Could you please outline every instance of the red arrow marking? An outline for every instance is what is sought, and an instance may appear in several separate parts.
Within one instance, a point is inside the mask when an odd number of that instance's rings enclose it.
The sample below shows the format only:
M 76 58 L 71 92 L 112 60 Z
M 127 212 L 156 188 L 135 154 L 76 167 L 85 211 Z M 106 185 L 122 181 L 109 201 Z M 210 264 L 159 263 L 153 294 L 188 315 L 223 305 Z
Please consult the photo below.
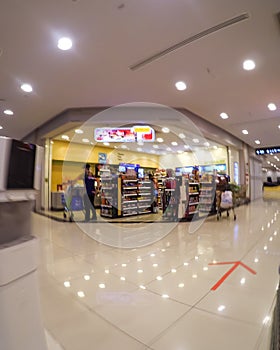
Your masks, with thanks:
M 236 268 L 240 265 L 246 269 L 253 274 L 256 274 L 256 272 L 252 269 L 240 261 L 236 261 L 234 262 L 223 262 L 213 263 L 209 263 L 209 265 L 222 265 L 233 264 L 233 267 L 225 273 L 222 277 L 211 289 L 211 290 L 215 291 Z

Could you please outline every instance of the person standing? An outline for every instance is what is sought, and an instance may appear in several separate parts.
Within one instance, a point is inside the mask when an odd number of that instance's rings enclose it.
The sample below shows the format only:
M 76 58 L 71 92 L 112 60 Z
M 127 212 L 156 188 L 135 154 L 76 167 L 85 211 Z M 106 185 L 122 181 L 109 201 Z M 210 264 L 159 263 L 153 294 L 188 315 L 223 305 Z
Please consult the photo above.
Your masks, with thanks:
M 94 207 L 95 189 L 95 184 L 96 180 L 92 173 L 90 169 L 90 164 L 87 163 L 85 166 L 84 181 L 85 188 L 84 199 L 85 219 L 87 223 L 90 219 L 90 212 L 92 212 L 92 215 L 91 220 L 92 220 L 96 221 L 97 219 L 96 212 Z

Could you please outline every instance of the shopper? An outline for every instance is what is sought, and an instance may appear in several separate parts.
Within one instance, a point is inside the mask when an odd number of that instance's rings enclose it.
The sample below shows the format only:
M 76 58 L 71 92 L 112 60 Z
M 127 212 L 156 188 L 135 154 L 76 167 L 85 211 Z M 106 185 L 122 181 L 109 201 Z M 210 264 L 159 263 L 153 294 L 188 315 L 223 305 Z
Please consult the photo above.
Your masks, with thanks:
M 95 186 L 96 180 L 92 173 L 90 168 L 90 164 L 87 163 L 85 166 L 84 181 L 85 188 L 84 199 L 85 219 L 87 223 L 90 219 L 90 212 L 92 212 L 92 215 L 91 220 L 96 221 L 97 219 L 96 213 L 94 205 L 95 192 L 96 190 Z
M 157 213 L 158 211 L 158 186 L 157 181 L 152 174 L 149 174 L 149 179 L 151 183 L 151 195 L 152 201 L 151 206 L 151 210 L 153 213 Z

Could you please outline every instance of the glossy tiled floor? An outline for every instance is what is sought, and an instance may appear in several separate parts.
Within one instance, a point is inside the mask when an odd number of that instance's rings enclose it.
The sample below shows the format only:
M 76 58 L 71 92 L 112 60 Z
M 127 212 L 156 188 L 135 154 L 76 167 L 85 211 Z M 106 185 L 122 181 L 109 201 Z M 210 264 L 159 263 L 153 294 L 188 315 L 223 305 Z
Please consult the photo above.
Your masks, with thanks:
M 237 220 L 223 214 L 219 222 L 214 215 L 203 222 L 197 230 L 190 229 L 192 223 L 119 224 L 89 223 L 65 223 L 56 221 L 33 213 L 33 232 L 39 238 L 40 262 L 38 272 L 43 321 L 48 335 L 49 350 L 111 350 L 115 349 L 130 350 L 268 350 L 270 318 L 279 280 L 278 269 L 280 262 L 280 211 L 278 199 L 262 199 L 236 208 Z M 128 232 L 135 238 L 129 242 Z M 136 241 L 138 237 L 144 238 L 140 243 Z M 139 229 L 140 237 L 135 233 Z

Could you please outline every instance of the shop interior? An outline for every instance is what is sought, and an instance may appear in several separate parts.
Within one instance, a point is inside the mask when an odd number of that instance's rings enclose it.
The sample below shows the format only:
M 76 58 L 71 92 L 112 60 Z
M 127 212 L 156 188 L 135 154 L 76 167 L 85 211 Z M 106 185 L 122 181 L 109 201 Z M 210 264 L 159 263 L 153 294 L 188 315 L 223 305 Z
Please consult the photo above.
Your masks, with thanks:
M 83 202 L 84 188 L 83 179 L 84 167 L 87 162 L 95 179 L 95 195 L 94 204 L 99 222 L 126 222 L 187 221 L 216 213 L 216 184 L 227 179 L 239 189 L 240 180 L 239 167 L 239 151 L 205 138 L 199 131 L 189 130 L 172 125 L 166 126 L 146 123 L 128 124 L 120 126 L 109 127 L 96 123 L 88 125 L 79 125 L 46 141 L 46 147 L 49 151 L 46 161 L 49 173 L 49 180 L 45 192 L 46 206 L 44 210 L 47 215 L 59 220 L 83 222 L 85 216 Z

